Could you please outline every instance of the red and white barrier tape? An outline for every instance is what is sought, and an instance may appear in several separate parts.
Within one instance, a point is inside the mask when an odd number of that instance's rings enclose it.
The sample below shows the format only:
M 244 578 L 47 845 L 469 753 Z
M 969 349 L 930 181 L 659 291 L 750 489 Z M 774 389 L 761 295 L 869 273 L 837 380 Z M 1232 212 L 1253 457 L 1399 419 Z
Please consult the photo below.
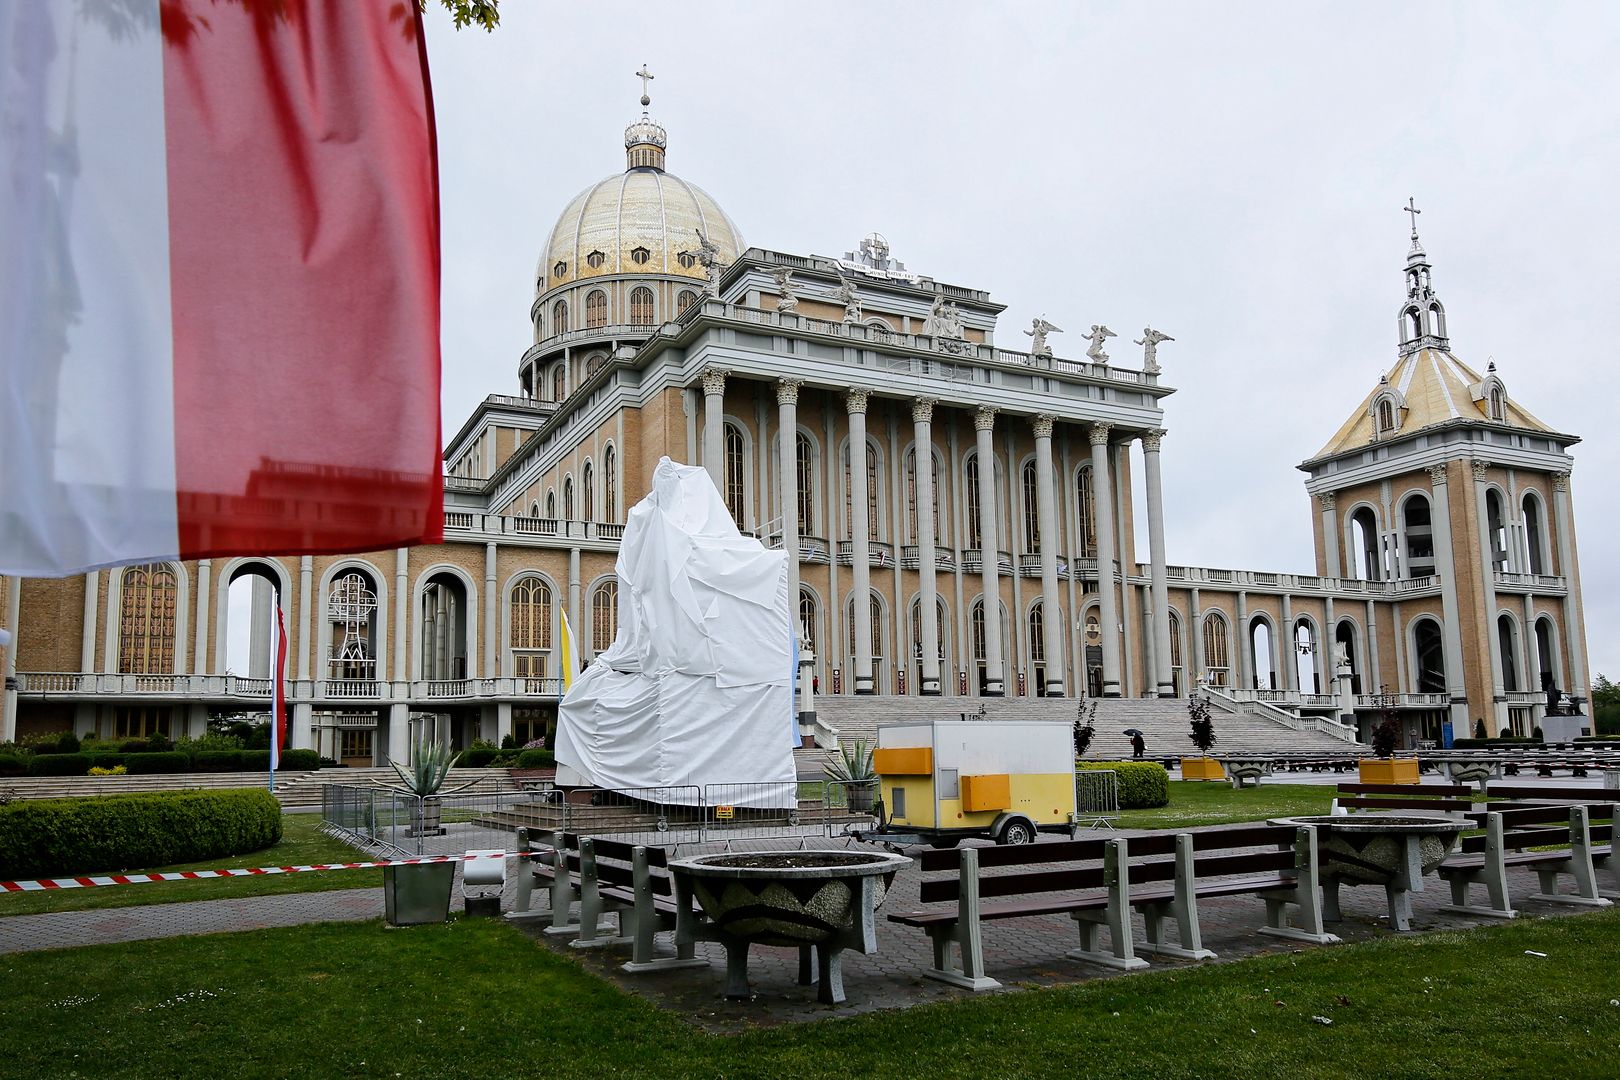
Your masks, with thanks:
M 463 861 L 482 859 L 527 857 L 530 853 L 481 852 L 454 855 L 428 856 L 389 860 L 306 865 L 131 874 L 101 875 L 27 881 L 0 881 L 0 892 L 31 892 L 146 883 L 150 882 L 275 875 L 314 871 L 327 871 L 387 867 Z

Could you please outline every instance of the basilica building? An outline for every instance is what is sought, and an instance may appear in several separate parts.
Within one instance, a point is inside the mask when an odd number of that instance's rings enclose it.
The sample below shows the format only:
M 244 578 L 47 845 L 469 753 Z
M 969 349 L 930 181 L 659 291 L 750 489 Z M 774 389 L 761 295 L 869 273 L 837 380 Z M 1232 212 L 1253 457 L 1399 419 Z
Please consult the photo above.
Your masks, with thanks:
M 564 611 L 587 658 L 613 641 L 619 612 L 615 560 L 627 510 L 644 495 L 661 456 L 706 466 L 740 528 L 785 551 L 806 661 L 798 696 L 803 738 L 828 746 L 837 734 L 821 717 L 844 695 L 973 698 L 1177 698 L 1201 687 L 1234 708 L 1356 738 L 1384 708 L 1401 712 L 1408 746 L 1474 730 L 1529 732 L 1544 721 L 1548 684 L 1581 698 L 1589 689 L 1569 477 L 1576 440 L 1523 410 L 1493 365 L 1480 372 L 1451 353 L 1445 309 L 1415 227 L 1398 300 L 1396 350 L 1363 402 L 1301 469 L 1314 503 L 1312 573 L 1207 568 L 1170 561 L 1160 480 L 1170 394 L 1156 357 L 1165 335 L 1148 328 L 1138 340 L 1092 326 L 1082 357 L 1055 356 L 1044 321 L 1005 333 L 990 293 L 906 269 L 876 233 L 838 258 L 753 247 L 712 196 L 666 169 L 667 133 L 645 113 L 625 131 L 626 166 L 575 196 L 541 245 L 529 315 L 533 342 L 517 357 L 515 392 L 485 397 L 445 447 L 445 543 L 355 556 L 219 559 L 112 569 L 68 579 L 4 581 L 0 614 L 12 633 L 0 741 L 62 728 L 105 737 L 200 734 L 211 715 L 264 712 L 269 698 L 269 613 L 279 603 L 290 635 L 291 743 L 358 766 L 405 758 L 414 733 L 433 732 L 456 743 L 544 734 L 558 703 Z M 232 617 L 253 620 L 245 659 L 227 662 Z

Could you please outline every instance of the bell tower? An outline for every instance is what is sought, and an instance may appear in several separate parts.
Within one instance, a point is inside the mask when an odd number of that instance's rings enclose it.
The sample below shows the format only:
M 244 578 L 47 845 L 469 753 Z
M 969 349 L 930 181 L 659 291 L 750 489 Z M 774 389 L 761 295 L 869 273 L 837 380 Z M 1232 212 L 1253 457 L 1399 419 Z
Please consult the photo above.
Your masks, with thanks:
M 1408 207 L 1402 209 L 1412 218 L 1411 243 L 1405 270 L 1406 294 L 1398 319 L 1399 356 L 1404 357 L 1423 348 L 1431 347 L 1445 350 L 1449 348 L 1444 308 L 1434 292 L 1429 261 L 1419 239 L 1415 224 L 1416 216 L 1423 212 L 1415 207 L 1415 199 L 1409 198 Z

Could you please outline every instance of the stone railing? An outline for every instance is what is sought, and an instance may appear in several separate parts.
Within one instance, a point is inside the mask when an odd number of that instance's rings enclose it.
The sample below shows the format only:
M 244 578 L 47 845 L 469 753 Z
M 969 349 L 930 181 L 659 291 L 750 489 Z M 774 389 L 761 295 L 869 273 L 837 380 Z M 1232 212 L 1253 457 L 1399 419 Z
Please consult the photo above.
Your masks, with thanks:
M 891 569 L 896 566 L 893 544 L 872 540 L 868 544 L 868 561 L 871 566 Z M 840 565 L 853 565 L 853 541 L 838 541 L 837 546 L 837 558 Z
M 1384 699 L 1397 707 L 1417 707 L 1428 708 L 1449 706 L 1450 700 L 1449 695 L 1442 693 L 1401 693 L 1380 696 L 1367 694 L 1357 695 L 1355 703 L 1358 708 L 1376 709 Z
M 1565 578 L 1561 576 L 1495 571 L 1492 576 L 1496 586 L 1510 589 L 1539 592 L 1563 592 L 1566 588 Z

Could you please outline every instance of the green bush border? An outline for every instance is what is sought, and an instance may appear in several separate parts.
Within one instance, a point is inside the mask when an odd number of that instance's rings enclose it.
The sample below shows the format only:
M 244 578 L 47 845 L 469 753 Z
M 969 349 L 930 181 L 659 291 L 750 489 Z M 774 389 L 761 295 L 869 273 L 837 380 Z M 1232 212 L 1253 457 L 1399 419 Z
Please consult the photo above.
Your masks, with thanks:
M 1109 770 L 1118 773 L 1119 803 L 1121 809 L 1146 809 L 1166 806 L 1169 802 L 1169 775 L 1164 766 L 1153 762 L 1120 761 L 1116 762 L 1080 762 L 1075 765 L 1078 770 L 1090 771 Z

